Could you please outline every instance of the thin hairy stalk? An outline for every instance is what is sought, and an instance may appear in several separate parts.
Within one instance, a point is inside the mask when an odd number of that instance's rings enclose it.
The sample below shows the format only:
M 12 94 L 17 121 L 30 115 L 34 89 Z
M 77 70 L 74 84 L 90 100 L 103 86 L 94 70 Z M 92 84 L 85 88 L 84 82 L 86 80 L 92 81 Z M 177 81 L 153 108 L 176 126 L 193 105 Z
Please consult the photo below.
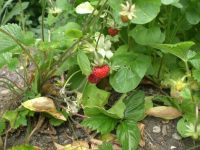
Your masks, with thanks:
M 63 53 L 59 59 L 59 61 L 57 61 L 53 64 L 52 65 L 50 69 L 51 70 L 46 73 L 43 74 L 47 74 L 43 80 L 43 83 L 42 84 L 46 82 L 56 71 L 58 67 L 59 66 L 63 64 L 66 59 L 67 58 L 72 55 L 74 51 L 73 51 L 74 49 L 77 45 L 78 44 L 82 41 L 83 37 L 79 38 L 75 43 L 74 41 L 74 44 L 70 47 Z
M 70 121 L 69 119 L 69 125 L 72 130 L 72 132 L 75 138 L 75 140 L 78 140 L 78 137 L 76 133 L 72 124 L 70 120 L 73 120 L 71 121 L 74 122 L 74 120 L 69 114 Z
M 127 30 L 128 42 L 128 51 L 130 51 L 131 38 L 129 35 L 130 27 L 130 23 L 129 21 Z
M 68 78 L 63 87 L 65 89 L 67 85 L 71 78 L 75 76 L 77 73 L 81 72 L 81 70 L 79 70 L 75 72 Z
M 6 80 L 6 81 L 10 82 L 13 86 L 18 88 L 19 90 L 24 91 L 21 87 L 20 87 L 14 82 L 10 79 L 6 77 L 2 76 L 0 76 L 0 79 Z
M 21 23 L 22 30 L 25 31 L 25 21 L 24 12 L 22 6 L 22 0 L 19 0 L 21 12 L 20 15 L 21 15 L 21 19 L 20 23 Z
M 42 114 L 40 114 L 37 124 L 28 137 L 26 141 L 26 143 L 30 143 L 29 142 L 33 134 L 41 127 L 44 122 L 45 118 Z
M 41 29 L 42 37 L 42 41 L 46 40 L 45 39 L 44 34 L 44 16 L 45 12 L 46 0 L 45 0 L 44 5 L 42 7 L 42 13 L 41 26 L 42 26 Z
M 163 57 L 162 55 L 159 67 L 157 74 L 157 78 L 160 79 L 161 71 L 163 66 L 164 58 L 165 60 L 165 55 L 163 53 Z
M 1 85 L 3 88 L 8 89 L 13 93 L 18 96 L 20 96 L 20 92 L 19 94 L 14 87 L 12 87 L 14 86 L 10 84 L 5 81 L 0 80 L 0 83 L 4 83 L 4 85 Z
M 94 17 L 92 18 L 90 22 L 89 22 L 87 26 L 86 31 L 88 31 L 89 27 L 93 26 L 93 24 L 95 24 L 97 20 L 97 18 L 98 20 L 105 6 L 108 1 L 109 0 L 106 0 L 98 12 L 98 14 Z
M 4 142 L 4 150 L 7 150 L 7 144 L 8 134 L 12 129 L 13 128 L 9 128 L 6 133 L 5 139 Z
M 27 86 L 28 86 L 27 76 L 25 74 L 26 74 L 25 71 L 26 73 L 25 69 L 26 70 L 23 66 L 24 73 L 24 76 L 20 74 L 16 69 L 15 73 L 22 79 L 23 79 L 24 83 L 24 87 Z
M 188 63 L 187 61 L 183 62 L 185 63 L 186 73 L 186 75 L 190 77 L 190 73 L 191 73 L 189 68 Z
M 176 26 L 175 26 L 173 31 L 171 35 L 170 36 L 171 31 L 172 17 L 171 17 L 173 12 L 173 8 L 174 7 L 170 6 L 169 14 L 168 18 L 169 18 L 166 31 L 167 39 L 166 37 L 166 42 L 167 42 L 171 43 L 175 37 L 177 33 L 178 29 L 179 29 L 183 19 L 183 17 L 181 17 L 179 18 Z M 161 72 L 164 62 L 163 64 L 165 56 L 164 54 L 161 58 L 159 69 L 157 75 L 158 80 L 160 77 Z
M 16 44 L 20 46 L 20 47 L 23 51 L 32 61 L 38 70 L 39 70 L 39 66 L 38 65 L 32 56 L 23 45 L 21 42 L 8 32 L 4 30 L 1 28 L 0 27 L 0 32 L 4 33 L 6 35 L 12 39 Z
M 92 18 L 94 14 L 97 9 L 98 5 L 99 7 L 100 5 L 101 0 L 99 0 L 95 8 L 89 16 L 86 21 L 84 25 L 83 24 L 84 29 L 83 27 L 83 33 L 87 32 L 88 28 L 89 21 L 90 23 L 91 21 L 93 18 Z

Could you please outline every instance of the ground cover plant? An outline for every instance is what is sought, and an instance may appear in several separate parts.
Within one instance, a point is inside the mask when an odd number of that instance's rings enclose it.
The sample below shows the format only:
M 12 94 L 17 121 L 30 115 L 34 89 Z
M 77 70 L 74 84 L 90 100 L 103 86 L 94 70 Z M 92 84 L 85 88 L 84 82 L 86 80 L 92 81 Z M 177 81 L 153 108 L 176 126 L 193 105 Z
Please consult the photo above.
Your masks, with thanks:
M 20 76 L 24 84 L 15 83 L 5 76 L 0 76 L 0 82 L 14 94 L 18 101 L 18 105 L 15 109 L 6 111 L 0 118 L 0 135 L 5 138 L 6 133 L 27 125 L 27 137 L 24 145 L 13 147 L 12 150 L 23 149 L 37 149 L 28 144 L 32 136 L 46 120 L 53 126 L 59 126 L 65 122 L 71 122 L 74 116 L 79 117 L 79 124 L 84 128 L 97 133 L 96 137 L 103 137 L 103 144 L 94 148 L 80 144 L 73 147 L 73 145 L 62 146 L 55 143 L 57 149 L 96 149 L 105 150 L 114 149 L 133 150 L 137 149 L 143 135 L 139 123 L 148 115 L 168 120 L 179 118 L 176 129 L 183 138 L 190 137 L 198 141 L 200 134 L 199 116 L 200 64 L 199 40 L 200 4 L 199 0 L 117 0 L 92 0 L 88 1 L 78 0 L 51 0 L 29 1 L 21 0 L 16 2 L 12 0 L 7 1 L 1 0 L 0 23 L 0 68 L 7 68 Z M 148 96 L 140 89 L 147 84 L 156 88 L 159 92 L 152 96 Z M 35 127 L 30 126 L 32 120 L 39 120 Z M 6 150 L 6 140 L 1 146 Z M 113 141 L 114 134 L 117 138 Z

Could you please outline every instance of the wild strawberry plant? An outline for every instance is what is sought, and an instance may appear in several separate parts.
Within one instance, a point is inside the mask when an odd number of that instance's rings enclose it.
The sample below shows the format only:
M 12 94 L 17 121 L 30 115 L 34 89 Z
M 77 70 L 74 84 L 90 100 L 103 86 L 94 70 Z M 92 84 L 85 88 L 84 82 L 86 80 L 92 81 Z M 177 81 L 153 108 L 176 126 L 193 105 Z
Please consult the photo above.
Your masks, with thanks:
M 24 81 L 24 87 L 20 87 L 5 77 L 0 77 L 7 86 L 20 97 L 21 106 L 15 110 L 7 111 L 0 120 L 1 134 L 6 127 L 4 122 L 9 121 L 11 128 L 15 129 L 22 125 L 27 125 L 27 117 L 34 117 L 34 112 L 47 113 L 55 118 L 50 118 L 50 122 L 56 126 L 67 120 L 67 116 L 76 115 L 82 108 L 85 116 L 81 124 L 104 135 L 114 131 L 124 150 L 132 150 L 136 149 L 140 141 L 140 131 L 136 123 L 142 120 L 147 114 L 166 119 L 172 119 L 182 116 L 177 125 L 178 132 L 184 137 L 191 137 L 198 140 L 200 134 L 199 129 L 199 85 L 200 79 L 199 75 L 200 71 L 199 44 L 199 24 L 200 18 L 199 11 L 200 3 L 196 0 L 120 0 L 110 0 L 72 1 L 58 0 L 52 1 L 40 0 L 41 9 L 40 24 L 34 29 L 29 26 L 25 27 L 28 20 L 22 20 L 20 26 L 16 24 L 2 24 L 0 31 L 0 67 L 6 66 L 12 70 L 18 70 L 21 65 L 22 78 Z M 140 85 L 145 79 L 148 80 L 153 86 L 159 89 L 160 93 L 149 100 L 140 89 Z M 152 101 L 156 103 L 166 105 L 154 107 Z M 114 100 L 111 99 L 112 95 L 117 95 Z M 165 92 L 165 89 L 170 89 L 170 92 Z M 60 77 L 64 77 L 64 82 Z M 70 93 L 75 94 L 70 97 Z M 65 103 L 64 107 L 61 103 Z

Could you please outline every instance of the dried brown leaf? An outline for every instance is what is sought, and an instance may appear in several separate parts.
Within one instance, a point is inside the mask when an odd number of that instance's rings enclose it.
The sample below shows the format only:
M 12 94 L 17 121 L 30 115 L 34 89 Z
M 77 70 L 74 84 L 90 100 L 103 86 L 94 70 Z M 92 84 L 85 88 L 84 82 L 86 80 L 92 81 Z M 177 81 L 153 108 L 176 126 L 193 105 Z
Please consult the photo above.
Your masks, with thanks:
M 155 107 L 148 109 L 150 110 L 147 110 L 146 114 L 152 116 L 161 118 L 169 120 L 177 118 L 183 115 L 182 114 L 182 113 L 175 108 L 174 107 L 166 106 L 157 106 L 159 107 Z
M 23 106 L 28 109 L 35 112 L 45 112 L 53 116 L 58 119 L 66 121 L 66 119 L 63 115 L 63 114 L 57 111 L 54 103 L 53 100 L 47 97 L 40 97 L 38 98 L 33 99 L 23 102 L 25 103 L 22 103 Z
M 140 131 L 141 137 L 141 139 L 139 144 L 142 148 L 143 147 L 145 146 L 144 133 L 144 129 L 145 125 L 142 123 L 138 123 L 138 127 Z

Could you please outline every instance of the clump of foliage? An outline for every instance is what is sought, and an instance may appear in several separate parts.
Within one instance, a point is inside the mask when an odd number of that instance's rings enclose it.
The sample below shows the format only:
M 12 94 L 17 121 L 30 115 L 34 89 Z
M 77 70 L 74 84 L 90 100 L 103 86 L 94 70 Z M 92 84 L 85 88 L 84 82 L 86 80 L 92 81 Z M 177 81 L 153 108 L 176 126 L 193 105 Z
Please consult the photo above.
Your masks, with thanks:
M 12 21 L 14 16 L 18 15 L 25 10 L 30 4 L 34 5 L 34 3 L 20 2 L 13 4 L 13 9 L 7 7 L 8 2 L 2 3 L 1 21 L 0 34 L 0 67 L 6 66 L 11 70 L 16 70 L 21 76 L 24 82 L 24 86 L 20 87 L 5 77 L 0 77 L 0 81 L 5 83 L 9 88 L 20 97 L 20 101 L 22 105 L 14 110 L 7 111 L 0 120 L 0 133 L 4 132 L 6 120 L 10 122 L 10 127 L 16 130 L 19 126 L 27 125 L 27 118 L 34 116 L 35 112 L 44 112 L 50 114 L 53 118 L 48 115 L 52 124 L 56 126 L 67 120 L 67 117 L 77 113 L 82 109 L 86 117 L 81 124 L 104 135 L 114 131 L 122 146 L 123 150 L 133 150 L 137 148 L 140 140 L 140 131 L 137 125 L 147 114 L 152 115 L 166 119 L 172 119 L 182 116 L 177 125 L 178 132 L 184 137 L 191 137 L 198 140 L 200 134 L 199 125 L 199 86 L 200 78 L 199 74 L 200 70 L 199 45 L 199 20 L 200 22 L 199 9 L 200 3 L 196 0 L 135 0 L 131 1 L 117 0 L 101 0 L 103 1 L 92 0 L 88 2 L 79 1 L 53 0 L 41 0 L 39 4 L 35 2 L 35 5 L 40 5 L 41 11 L 41 15 L 38 19 L 40 24 L 35 24 L 31 26 L 30 22 L 22 14 L 20 19 L 16 17 L 15 21 L 19 20 L 19 24 L 7 23 Z M 144 77 L 162 92 L 149 101 L 145 100 L 144 92 L 138 88 Z M 112 102 L 110 98 L 113 92 L 121 95 Z M 161 102 L 165 107 L 161 106 L 153 107 L 153 102 Z M 170 89 L 170 93 L 163 92 L 163 89 Z M 174 110 L 177 115 L 170 113 L 169 110 Z M 7 8 L 9 12 L 12 15 L 8 15 Z M 64 82 L 60 77 L 64 77 Z M 39 104 L 37 107 L 35 103 Z M 20 73 L 19 66 L 21 67 Z

